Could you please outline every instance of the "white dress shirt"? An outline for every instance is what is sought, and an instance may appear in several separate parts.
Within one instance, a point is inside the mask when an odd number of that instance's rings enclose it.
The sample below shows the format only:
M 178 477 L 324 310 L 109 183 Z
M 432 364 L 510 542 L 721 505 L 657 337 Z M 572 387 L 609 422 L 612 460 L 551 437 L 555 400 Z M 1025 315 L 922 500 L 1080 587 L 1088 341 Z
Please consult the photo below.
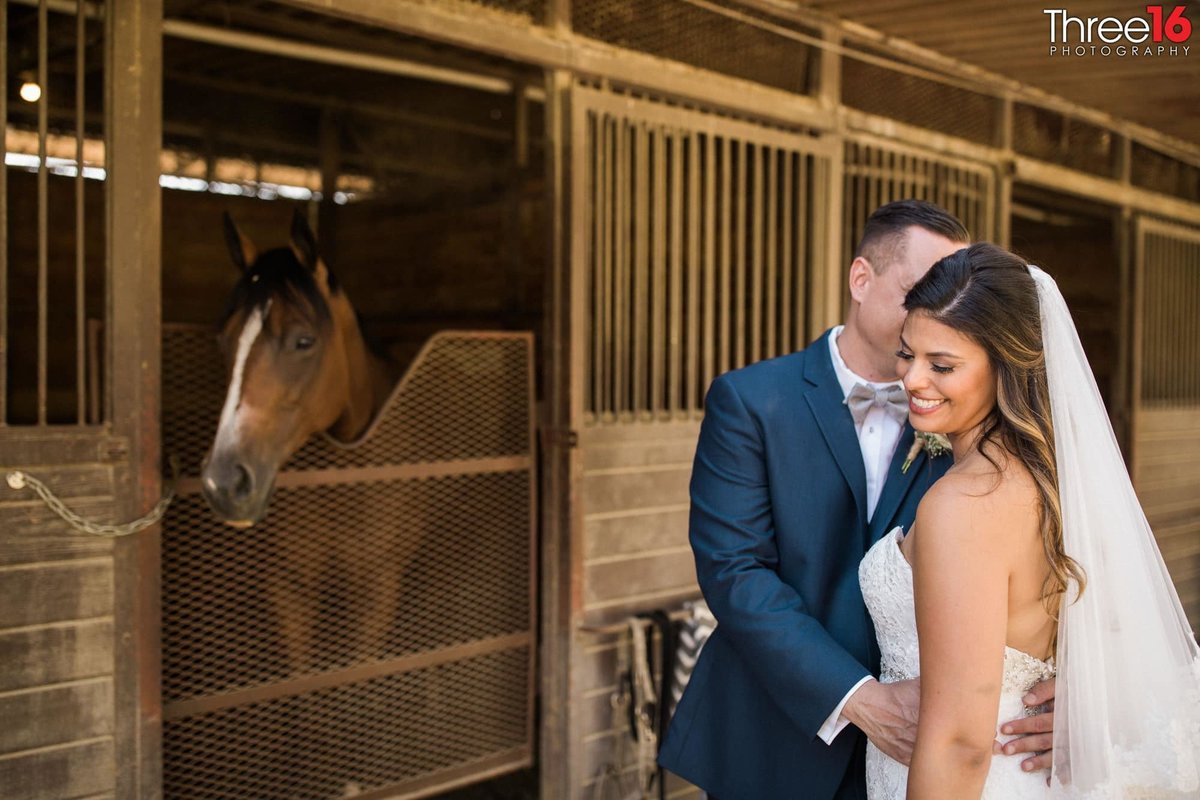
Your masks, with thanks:
M 867 520 L 871 519 L 878 502 L 893 456 L 904 426 L 879 406 L 873 406 L 860 424 L 855 424 L 866 474 L 867 500 Z M 855 385 L 861 383 L 876 389 L 902 385 L 899 381 L 881 382 L 868 381 L 855 373 L 847 366 L 840 353 L 837 342 L 845 327 L 839 326 L 832 330 L 828 338 L 832 363 L 844 397 L 848 396 Z M 854 692 L 873 677 L 866 676 L 849 690 L 818 731 L 819 737 L 829 745 L 850 722 L 841 714 L 844 706 Z

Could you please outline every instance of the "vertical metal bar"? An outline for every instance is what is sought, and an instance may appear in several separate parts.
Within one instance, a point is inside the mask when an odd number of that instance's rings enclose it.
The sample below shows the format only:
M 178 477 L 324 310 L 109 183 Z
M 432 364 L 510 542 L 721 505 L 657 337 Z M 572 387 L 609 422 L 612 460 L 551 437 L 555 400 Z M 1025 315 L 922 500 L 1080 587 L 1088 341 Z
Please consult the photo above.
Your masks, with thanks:
M 795 213 L 796 253 L 796 272 L 794 288 L 795 296 L 794 305 L 795 311 L 794 334 L 795 345 L 798 350 L 808 342 L 808 293 L 810 258 L 808 247 L 809 235 L 808 202 L 810 189 L 809 174 L 809 163 L 811 156 L 801 153 L 796 160 L 798 169 Z M 850 254 L 848 252 L 843 260 L 848 262 Z
M 1189 256 L 1186 266 L 1186 273 L 1189 278 L 1189 285 L 1185 294 L 1191 305 L 1186 316 L 1191 323 L 1192 329 L 1182 363 L 1187 364 L 1191 372 L 1190 384 L 1187 388 L 1187 400 L 1193 406 L 1200 405 L 1200 243 L 1193 241 L 1186 246 Z
M 701 177 L 700 156 L 701 143 L 697 134 L 692 131 L 687 140 L 688 163 L 687 170 L 687 226 L 688 237 L 684 270 L 686 275 L 687 299 L 684 309 L 686 316 L 686 353 L 685 387 L 680 410 L 689 412 L 699 407 L 698 380 L 700 357 L 699 351 L 701 259 L 700 244 L 701 223 L 700 206 L 700 181 Z
M 669 297 L 666 298 L 669 322 L 667 334 L 668 342 L 666 408 L 672 415 L 680 409 L 680 397 L 683 355 L 681 351 L 683 325 L 682 290 L 683 268 L 683 174 L 686 164 L 683 154 L 683 138 L 677 129 L 672 133 L 670 153 L 670 230 Z M 665 407 L 656 407 L 656 412 Z
M 763 147 L 756 143 L 748 146 L 748 152 L 753 162 L 753 185 L 750 197 L 754 203 L 751 209 L 751 260 L 750 341 L 751 347 L 749 360 L 752 364 L 762 358 L 763 310 L 763 290 L 764 268 L 763 260 L 764 210 L 765 191 L 763 169 Z
M 613 120 L 606 114 L 600 117 L 600 140 L 597 159 L 600 200 L 598 212 L 600 228 L 599 247 L 601 278 L 599 282 L 601 291 L 599 309 L 602 362 L 598 365 L 601 384 L 601 406 L 598 410 L 607 420 L 615 409 L 612 386 L 615 360 L 615 345 L 613 340 L 612 299 L 614 289 L 613 280 L 612 240 Z
M 48 110 L 50 99 L 48 83 L 48 0 L 40 0 L 37 14 L 38 36 L 38 64 L 37 79 L 42 92 L 38 104 L 38 153 L 39 157 L 37 179 L 37 343 L 37 421 L 40 426 L 47 423 L 48 375 L 48 190 L 47 144 Z
M 633 395 L 632 410 L 636 413 L 647 410 L 647 351 L 649 286 L 650 280 L 649 248 L 651 232 L 651 210 L 649 199 L 648 165 L 650 149 L 650 134 L 645 124 L 637 124 L 635 137 L 636 193 L 634 204 L 635 226 L 635 251 L 633 299 L 634 307 L 633 342 Z
M 747 352 L 746 319 L 746 222 L 748 185 L 747 174 L 747 158 L 751 147 L 750 143 L 739 143 L 736 149 L 739 157 L 737 179 L 734 242 L 734 302 L 733 331 L 734 341 L 733 366 L 737 368 L 745 365 Z
M 780 339 L 779 348 L 781 353 L 787 353 L 800 348 L 800 342 L 793 338 L 792 316 L 795 309 L 793 305 L 792 282 L 797 259 L 793 250 L 793 180 L 796 161 L 804 156 L 785 149 L 782 153 L 782 205 L 780 215 L 780 274 L 781 278 L 779 292 L 780 319 L 779 324 Z
M 613 242 L 615 258 L 614 269 L 615 293 L 614 336 L 616 352 L 614 380 L 614 391 L 616 399 L 614 410 L 619 416 L 630 409 L 630 388 L 632 384 L 632 376 L 630 372 L 631 298 L 629 234 L 630 230 L 630 141 L 633 131 L 624 119 L 615 119 L 614 123 L 616 135 L 616 168 L 615 209 L 616 227 Z
M 881 205 L 881 190 L 880 165 L 883 157 L 882 150 L 877 147 L 868 147 L 867 152 L 867 203 L 859 222 L 864 222 L 871 213 Z
M 652 133 L 653 151 L 653 181 L 650 208 L 653 214 L 652 230 L 653 236 L 652 242 L 649 321 L 650 337 L 648 344 L 650 359 L 650 389 L 648 410 L 653 414 L 663 410 L 663 390 L 664 360 L 667 345 L 664 333 L 666 325 L 667 263 L 667 244 L 670 233 L 667 215 L 667 131 L 656 128 Z M 645 302 L 644 293 L 640 293 L 643 307 Z
M 7 259 L 8 245 L 7 194 L 7 167 L 0 164 L 0 427 L 7 425 L 8 361 L 8 303 Z M 3 151 L 7 152 L 6 132 L 7 128 L 7 96 L 8 86 L 7 63 L 8 32 L 7 27 L 8 11 L 7 0 L 0 0 L 0 41 L 4 46 L 5 53 L 0 59 L 0 135 L 5 139 Z
M 583 174 L 576 177 L 584 182 L 582 197 L 586 199 L 583 215 L 587 223 L 580 232 L 584 238 L 583 246 L 587 275 L 584 281 L 585 299 L 582 325 L 587 357 L 583 366 L 585 386 L 585 421 L 594 421 L 602 411 L 599 371 L 603 360 L 598 309 L 602 292 L 601 285 L 599 214 L 599 167 L 597 126 L 601 123 L 596 113 L 584 113 L 584 125 L 582 147 Z
M 715 376 L 715 351 L 717 336 L 715 328 L 716 272 L 715 246 L 716 242 L 716 135 L 710 132 L 705 138 L 705 152 L 703 169 L 704 179 L 703 230 L 704 234 L 703 325 L 703 385 L 699 388 L 703 394 Z M 700 395 L 696 401 L 703 400 Z
M 86 22 L 87 18 L 85 0 L 78 0 L 76 14 L 75 114 L 76 118 L 75 151 L 76 172 L 75 179 L 75 204 L 76 258 L 75 283 L 76 305 L 76 367 L 77 423 L 81 425 L 86 422 L 86 385 L 85 366 L 86 362 L 85 255 L 86 250 L 84 161 L 85 117 Z
M 765 238 L 764 285 L 765 320 L 764 357 L 770 358 L 779 355 L 777 323 L 778 317 L 778 233 L 779 229 L 778 216 L 778 153 L 774 145 L 766 148 L 767 159 L 766 168 L 765 217 L 764 234 Z
M 844 207 L 846 239 L 844 243 L 847 256 L 843 272 L 847 271 L 860 237 L 859 226 L 859 212 L 865 188 L 862 177 L 863 159 L 861 146 L 858 142 L 847 143 L 847 156 L 849 160 L 847 166 L 848 171 L 845 181 L 849 189 Z
M 719 275 L 717 296 L 720 300 L 719 333 L 717 337 L 718 349 L 718 373 L 723 373 L 731 369 L 731 312 L 730 297 L 732 253 L 731 238 L 731 215 L 733 207 L 732 171 L 732 143 L 730 137 L 724 136 L 722 140 L 720 232 Z

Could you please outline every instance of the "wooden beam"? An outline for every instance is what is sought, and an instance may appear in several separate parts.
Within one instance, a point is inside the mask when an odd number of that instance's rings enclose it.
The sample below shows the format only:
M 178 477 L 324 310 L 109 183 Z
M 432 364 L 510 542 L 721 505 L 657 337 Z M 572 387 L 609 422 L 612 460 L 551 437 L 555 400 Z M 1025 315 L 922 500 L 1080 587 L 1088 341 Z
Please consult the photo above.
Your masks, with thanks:
M 1048 188 L 1057 191 L 1100 199 L 1112 205 L 1127 206 L 1133 210 L 1167 217 L 1193 225 L 1200 225 L 1200 204 L 1174 198 L 1140 188 L 1122 184 L 1112 179 L 1092 176 L 1063 167 L 1020 156 L 1015 156 L 1015 180 Z
M 501 25 L 487 16 L 453 8 L 387 0 L 294 0 L 293 4 L 314 11 L 374 25 L 552 69 L 565 69 L 581 76 L 642 88 L 671 98 L 749 114 L 784 125 L 829 129 L 833 126 L 833 112 L 821 108 L 815 99 L 660 58 L 630 51 L 558 30 Z
M 162 112 L 162 0 L 111 0 L 107 6 L 105 90 L 108 113 L 107 186 L 107 266 L 108 394 L 112 431 L 129 442 L 129 481 L 116 492 L 122 519 L 141 517 L 158 501 L 161 488 L 160 432 L 161 212 L 159 183 Z M 114 675 L 116 796 L 133 800 L 162 797 L 161 686 L 160 528 L 156 526 L 114 543 Z

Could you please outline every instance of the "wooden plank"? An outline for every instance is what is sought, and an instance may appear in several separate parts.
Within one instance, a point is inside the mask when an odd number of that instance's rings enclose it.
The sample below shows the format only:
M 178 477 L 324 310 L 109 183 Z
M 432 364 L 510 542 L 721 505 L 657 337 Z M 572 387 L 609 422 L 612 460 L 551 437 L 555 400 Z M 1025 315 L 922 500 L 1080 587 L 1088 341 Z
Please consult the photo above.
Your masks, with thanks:
M 581 433 L 580 447 L 586 450 L 594 447 L 635 445 L 651 441 L 690 441 L 694 443 L 698 438 L 700 423 L 696 421 L 653 422 L 655 423 L 637 422 L 615 425 L 587 427 Z
M 100 558 L 85 561 L 57 562 L 6 568 L 0 571 L 0 629 L 106 616 L 113 612 L 113 567 L 111 559 Z
M 46 485 L 54 495 L 67 502 L 75 498 L 109 498 L 114 496 L 114 468 L 109 465 L 61 465 L 26 468 L 16 464 L 7 469 L 21 468 Z M 0 507 L 39 506 L 43 503 L 31 487 L 13 489 L 5 483 L 0 490 Z
M 39 501 L 7 504 L 0 503 L 0 530 L 5 532 L 3 543 L 0 547 L 0 566 L 34 562 L 67 560 L 73 558 L 90 558 L 112 554 L 113 539 L 86 535 L 75 531 L 55 513 Z M 71 500 L 69 505 L 72 510 L 88 519 L 104 522 L 116 519 L 116 501 L 110 497 Z
M 696 445 L 696 438 L 680 439 L 651 439 L 634 445 L 622 446 L 606 446 L 598 445 L 590 447 L 583 454 L 585 472 L 644 466 L 658 466 L 670 464 L 690 468 L 692 463 Z M 651 430 L 647 435 L 654 436 Z
M 0 692 L 105 675 L 112 672 L 113 627 L 110 619 L 97 619 L 0 633 Z
M 632 596 L 659 593 L 669 590 L 687 591 L 696 586 L 694 559 L 689 547 L 658 555 L 585 566 L 584 594 L 586 607 Z
M 592 514 L 638 508 L 654 508 L 687 501 L 690 475 L 690 465 L 682 466 L 671 465 L 656 471 L 642 469 L 614 474 L 610 473 L 589 475 L 584 479 L 582 488 L 585 513 Z
M 128 455 L 128 441 L 123 437 L 110 435 L 102 429 L 92 428 L 77 428 L 63 429 L 26 427 L 0 429 L 0 450 L 3 454 L 3 465 L 7 468 L 33 469 L 42 466 L 100 464 L 110 464 L 121 461 Z
M 12 753 L 110 735 L 113 727 L 113 699 L 111 678 L 103 677 L 73 684 L 21 691 L 0 696 L 0 718 L 6 721 L 0 728 L 0 753 Z
M 0 758 L 0 787 L 4 788 L 5 796 L 25 800 L 60 800 L 104 793 L 114 789 L 114 748 L 110 738 Z
M 641 552 L 688 546 L 688 509 L 685 505 L 644 514 L 585 520 L 586 559 L 636 554 Z

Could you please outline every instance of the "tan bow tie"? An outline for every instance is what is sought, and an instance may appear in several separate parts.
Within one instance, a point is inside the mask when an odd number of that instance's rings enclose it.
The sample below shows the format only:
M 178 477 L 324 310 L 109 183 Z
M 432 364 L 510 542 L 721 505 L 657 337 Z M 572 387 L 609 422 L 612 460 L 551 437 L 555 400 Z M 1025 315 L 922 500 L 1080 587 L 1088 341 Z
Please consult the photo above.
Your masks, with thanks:
M 856 424 L 861 425 L 871 408 L 875 406 L 882 408 L 898 422 L 903 423 L 908 415 L 908 399 L 906 393 L 902 387 L 894 385 L 881 387 L 877 389 L 860 382 L 855 384 L 845 401 Z

